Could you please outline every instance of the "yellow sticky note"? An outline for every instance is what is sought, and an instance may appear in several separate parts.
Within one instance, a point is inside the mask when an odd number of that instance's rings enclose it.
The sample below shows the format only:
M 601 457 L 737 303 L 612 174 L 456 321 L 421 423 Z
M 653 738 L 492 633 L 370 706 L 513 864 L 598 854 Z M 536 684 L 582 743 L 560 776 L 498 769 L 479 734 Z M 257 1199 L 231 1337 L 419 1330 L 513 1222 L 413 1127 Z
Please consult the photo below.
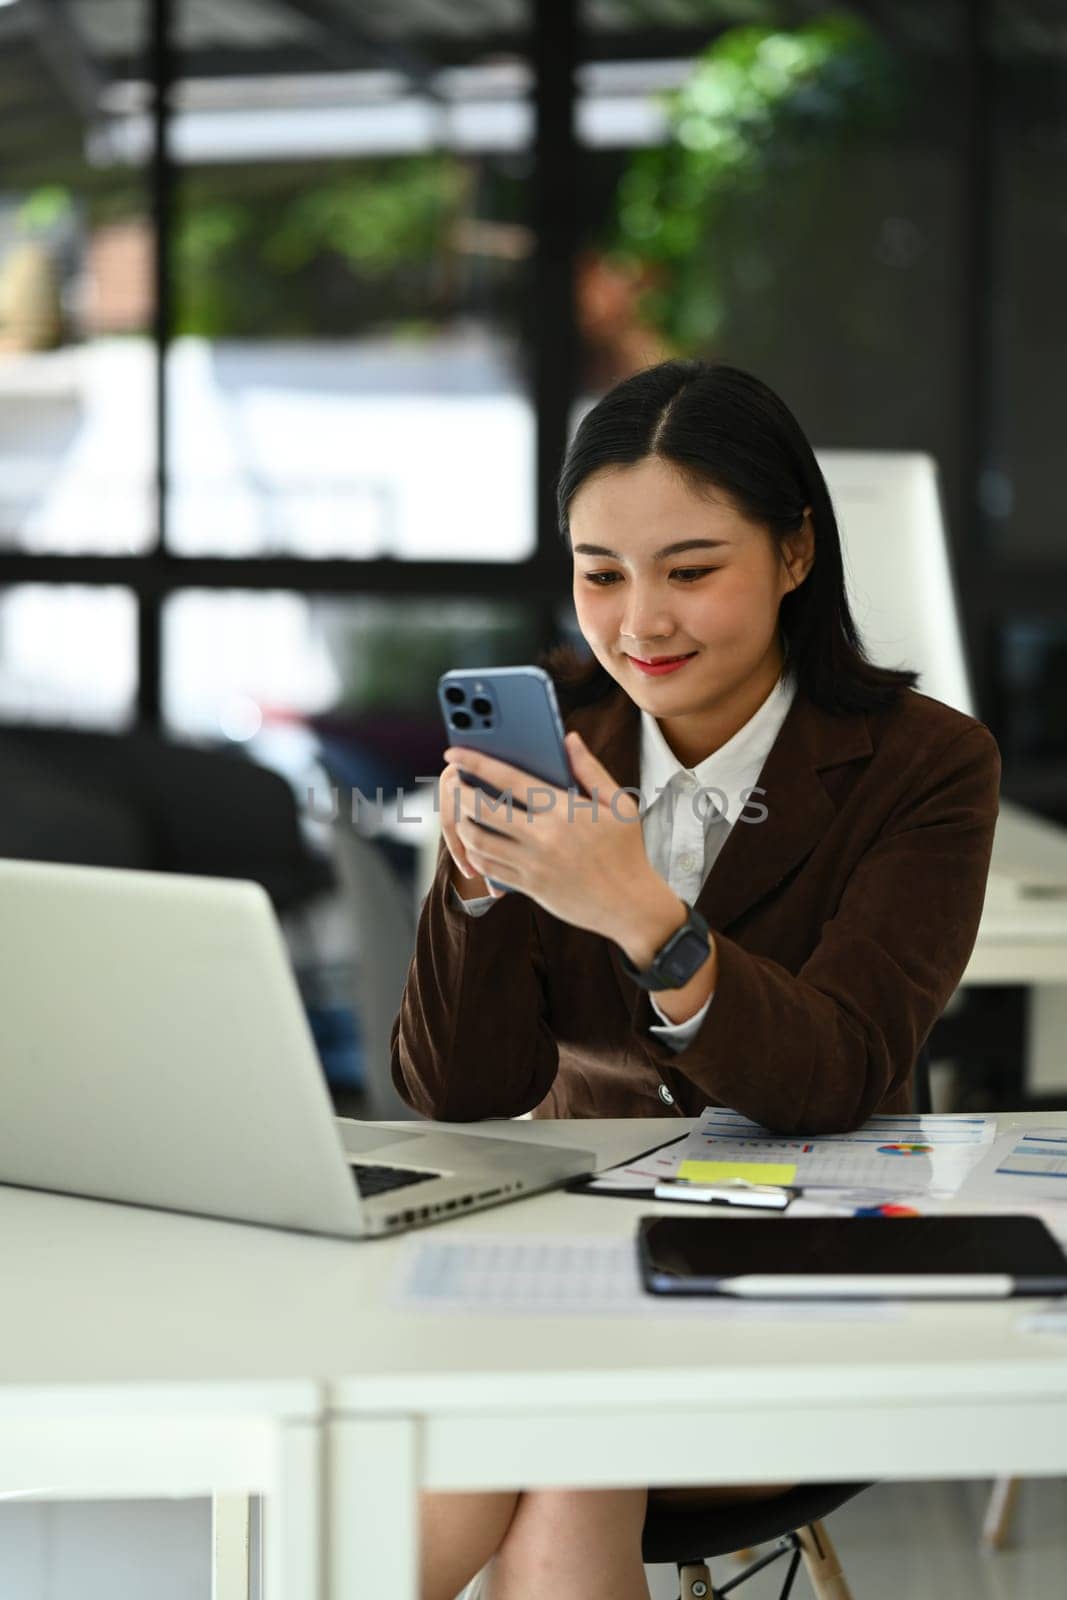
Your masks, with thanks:
M 702 1160 L 688 1160 L 681 1163 L 677 1173 L 678 1178 L 698 1183 L 721 1183 L 736 1179 L 741 1179 L 753 1184 L 778 1185 L 791 1185 L 796 1175 L 796 1164 Z

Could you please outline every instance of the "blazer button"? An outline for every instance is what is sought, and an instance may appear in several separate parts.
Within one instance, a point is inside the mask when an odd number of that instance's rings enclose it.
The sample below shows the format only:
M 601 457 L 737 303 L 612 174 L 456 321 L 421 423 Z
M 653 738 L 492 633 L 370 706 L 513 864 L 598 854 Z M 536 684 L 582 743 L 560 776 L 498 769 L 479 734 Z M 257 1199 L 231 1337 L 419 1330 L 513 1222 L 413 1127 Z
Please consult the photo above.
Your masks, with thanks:
M 658 1090 L 659 1097 L 665 1105 L 673 1105 L 675 1102 L 674 1096 L 666 1085 L 661 1083 Z

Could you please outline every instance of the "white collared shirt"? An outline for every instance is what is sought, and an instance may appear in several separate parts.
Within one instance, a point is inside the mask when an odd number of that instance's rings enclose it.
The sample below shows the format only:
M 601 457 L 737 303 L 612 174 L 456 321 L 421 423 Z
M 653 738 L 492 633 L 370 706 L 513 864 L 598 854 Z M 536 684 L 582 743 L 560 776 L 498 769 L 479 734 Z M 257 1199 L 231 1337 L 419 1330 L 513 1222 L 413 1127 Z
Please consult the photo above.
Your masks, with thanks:
M 787 669 L 753 716 L 721 747 L 692 769 L 684 768 L 669 746 L 654 716 L 641 710 L 640 779 L 642 837 L 650 864 L 680 898 L 693 905 L 739 815 L 749 802 L 747 816 L 754 816 L 763 796 L 756 792 L 758 777 L 794 699 L 796 682 Z M 697 1013 L 680 1024 L 669 1022 L 652 999 L 653 1008 L 662 1021 L 649 1030 L 676 1052 L 686 1048 L 698 1031 L 713 998 L 712 994 Z M 480 916 L 496 903 L 491 896 L 464 901 L 452 887 L 454 902 L 470 915 Z

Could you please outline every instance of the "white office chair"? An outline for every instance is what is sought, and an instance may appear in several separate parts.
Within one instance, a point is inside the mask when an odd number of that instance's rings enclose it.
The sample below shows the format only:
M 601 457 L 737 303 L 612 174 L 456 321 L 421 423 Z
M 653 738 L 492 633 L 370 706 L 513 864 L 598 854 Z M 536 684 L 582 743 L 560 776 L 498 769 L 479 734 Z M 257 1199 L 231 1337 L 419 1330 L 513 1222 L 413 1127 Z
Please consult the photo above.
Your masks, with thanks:
M 919 689 L 970 716 L 976 715 L 951 564 L 936 463 L 922 453 L 823 451 L 817 453 L 833 499 L 840 527 L 850 603 L 857 626 L 872 659 L 882 666 L 911 666 L 920 672 Z M 1027 886 L 1067 889 L 1067 831 L 1002 799 L 990 878 Z
M 975 712 L 949 555 L 936 466 L 932 458 L 920 453 L 824 451 L 817 455 L 828 484 L 840 527 L 849 597 L 856 623 L 872 657 L 880 666 L 912 666 L 921 673 L 920 690 L 972 716 Z
M 383 852 L 341 815 L 333 824 L 333 857 L 357 940 L 352 983 L 352 1000 L 363 1043 L 365 1114 L 369 1120 L 412 1120 L 418 1116 L 397 1094 L 390 1073 L 390 1037 L 414 949 L 416 921 L 412 893 L 393 870 Z

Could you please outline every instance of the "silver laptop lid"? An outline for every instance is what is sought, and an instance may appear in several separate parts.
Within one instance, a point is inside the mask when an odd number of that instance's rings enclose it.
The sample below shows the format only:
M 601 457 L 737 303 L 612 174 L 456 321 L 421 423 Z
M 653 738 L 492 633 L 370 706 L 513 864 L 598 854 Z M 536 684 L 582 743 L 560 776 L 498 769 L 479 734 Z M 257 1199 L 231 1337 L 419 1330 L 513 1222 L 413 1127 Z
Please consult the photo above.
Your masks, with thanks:
M 0 1135 L 0 1181 L 289 1227 L 352 1234 L 359 1229 L 359 1200 L 341 1146 L 327 1089 L 276 919 L 264 890 L 246 882 L 0 860 L 0 1066 L 4 1085 Z

